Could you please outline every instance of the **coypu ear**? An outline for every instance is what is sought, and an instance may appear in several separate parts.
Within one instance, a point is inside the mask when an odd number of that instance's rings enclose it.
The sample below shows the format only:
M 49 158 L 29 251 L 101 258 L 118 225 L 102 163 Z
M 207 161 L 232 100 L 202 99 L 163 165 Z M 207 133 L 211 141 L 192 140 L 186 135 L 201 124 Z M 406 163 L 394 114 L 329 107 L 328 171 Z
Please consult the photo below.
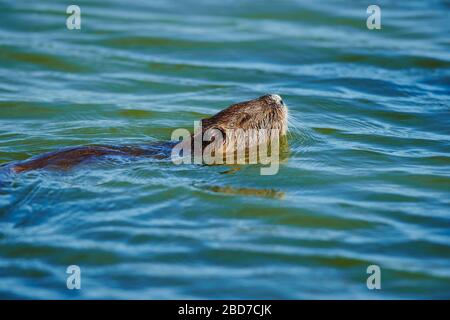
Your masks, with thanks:
M 226 133 L 224 128 L 217 124 L 212 124 L 212 121 L 209 119 L 201 119 L 201 133 L 199 130 L 195 131 L 192 135 L 192 144 L 197 138 L 201 140 L 202 148 L 204 148 L 212 143 L 222 141 L 222 144 L 224 144 L 226 140 Z
M 207 127 L 203 129 L 203 136 L 206 140 L 207 141 L 203 141 L 203 147 L 205 147 L 211 143 L 221 140 L 224 144 L 226 140 L 226 134 L 225 129 L 220 126 L 216 125 L 213 126 Z
M 204 136 L 206 131 L 211 130 L 210 134 L 211 138 L 211 143 L 215 138 L 220 131 L 223 141 L 227 140 L 226 139 L 226 134 L 225 130 L 221 125 L 217 124 L 212 124 L 214 123 L 210 118 L 201 119 L 202 130 L 202 133 Z

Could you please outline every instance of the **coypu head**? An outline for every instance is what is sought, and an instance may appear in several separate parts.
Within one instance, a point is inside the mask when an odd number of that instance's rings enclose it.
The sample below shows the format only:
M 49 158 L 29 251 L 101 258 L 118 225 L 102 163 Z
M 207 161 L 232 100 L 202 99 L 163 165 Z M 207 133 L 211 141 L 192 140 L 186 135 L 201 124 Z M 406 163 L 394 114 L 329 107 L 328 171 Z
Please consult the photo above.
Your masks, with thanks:
M 284 160 L 287 149 L 287 121 L 288 111 L 280 95 L 270 94 L 252 100 L 234 104 L 214 115 L 201 121 L 201 127 L 196 127 L 193 134 L 186 135 L 186 130 L 172 134 L 172 140 L 177 140 L 181 137 L 182 141 L 177 143 L 172 149 L 172 160 L 178 164 L 186 162 L 191 163 L 192 155 L 196 164 L 204 163 L 208 165 L 215 164 L 254 164 L 258 163 L 271 165 L 267 168 L 261 168 L 261 175 L 275 174 L 278 170 L 280 160 Z
M 209 118 L 202 119 L 202 131 L 204 132 L 209 129 L 219 129 L 226 138 L 226 130 L 232 130 L 241 129 L 245 130 L 256 129 L 278 129 L 281 135 L 285 135 L 287 130 L 287 108 L 280 96 L 275 94 L 268 94 L 260 97 L 256 99 L 235 104 L 232 105 Z
M 285 136 L 287 131 L 287 108 L 280 96 L 275 94 L 268 94 L 260 97 L 256 99 L 238 103 L 230 106 L 209 118 L 201 119 L 201 125 L 202 129 L 195 132 L 193 141 L 200 134 L 203 136 L 202 149 L 214 147 L 217 152 L 226 154 L 240 150 L 246 150 L 253 146 L 270 143 L 274 137 L 279 138 Z

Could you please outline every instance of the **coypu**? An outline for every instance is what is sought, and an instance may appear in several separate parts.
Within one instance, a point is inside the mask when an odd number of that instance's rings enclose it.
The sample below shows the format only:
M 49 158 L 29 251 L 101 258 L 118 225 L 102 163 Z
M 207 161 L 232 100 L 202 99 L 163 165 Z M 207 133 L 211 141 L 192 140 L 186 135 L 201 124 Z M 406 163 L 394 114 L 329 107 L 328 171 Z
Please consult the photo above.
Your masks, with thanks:
M 241 129 L 245 130 L 252 129 L 268 129 L 268 133 L 264 135 L 264 139 L 271 138 L 271 129 L 276 129 L 280 136 L 285 136 L 287 128 L 287 108 L 280 96 L 272 94 L 263 96 L 253 100 L 234 104 L 214 115 L 201 121 L 202 127 L 201 132 L 195 132 L 190 136 L 189 145 L 193 144 L 196 136 L 213 128 L 224 134 L 223 143 L 225 147 L 225 153 L 235 152 L 230 146 L 237 144 L 238 148 L 244 144 L 240 141 L 240 137 L 229 134 L 230 130 Z M 170 157 L 174 147 L 182 144 L 172 141 L 170 142 L 158 142 L 145 145 L 124 145 L 120 146 L 102 145 L 92 145 L 67 148 L 39 155 L 26 160 L 6 164 L 5 167 L 16 173 L 45 168 L 68 169 L 90 159 L 107 156 L 151 157 L 160 159 Z M 203 142 L 201 146 L 202 151 L 210 144 Z

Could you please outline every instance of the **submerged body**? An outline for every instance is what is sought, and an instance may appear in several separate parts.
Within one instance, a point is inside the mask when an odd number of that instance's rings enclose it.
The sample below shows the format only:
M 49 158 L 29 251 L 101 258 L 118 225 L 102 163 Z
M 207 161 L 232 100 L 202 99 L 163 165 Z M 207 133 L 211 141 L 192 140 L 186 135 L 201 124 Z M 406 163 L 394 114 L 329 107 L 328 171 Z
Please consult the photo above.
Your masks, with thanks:
M 107 145 L 91 145 L 67 148 L 60 150 L 39 155 L 26 160 L 8 164 L 4 167 L 9 169 L 13 172 L 17 173 L 46 168 L 63 169 L 69 169 L 74 166 L 96 158 L 111 156 L 146 157 L 161 159 L 170 157 L 172 149 L 177 142 L 158 142 L 145 145 L 123 145 L 119 146 Z M 277 129 L 282 136 L 286 135 L 287 125 L 287 109 L 279 95 L 266 95 L 256 99 L 232 105 L 209 118 L 202 120 L 202 133 L 207 130 L 211 129 L 215 129 L 225 133 L 229 130 L 240 129 L 246 130 L 253 129 Z M 230 145 L 236 145 L 238 149 L 243 143 L 237 136 L 225 134 L 223 142 L 226 152 L 235 152 L 227 147 Z M 207 147 L 206 143 L 203 148 Z
M 164 158 L 170 155 L 170 151 L 174 144 L 171 142 L 159 142 L 154 144 L 142 145 L 129 145 L 123 146 L 101 145 L 92 145 L 67 148 L 60 150 L 39 155 L 30 159 L 12 164 L 11 169 L 17 173 L 33 170 L 46 168 L 63 169 L 69 169 L 74 166 L 93 159 L 106 156 L 148 157 L 157 158 Z

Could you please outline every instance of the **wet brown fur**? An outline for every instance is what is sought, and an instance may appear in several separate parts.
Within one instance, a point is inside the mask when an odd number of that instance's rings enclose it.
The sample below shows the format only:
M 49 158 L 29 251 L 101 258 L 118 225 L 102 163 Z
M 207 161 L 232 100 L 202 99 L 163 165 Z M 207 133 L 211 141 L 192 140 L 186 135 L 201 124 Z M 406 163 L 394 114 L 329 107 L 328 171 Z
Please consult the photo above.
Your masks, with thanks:
M 287 128 L 287 109 L 279 96 L 275 95 L 266 95 L 256 99 L 232 105 L 209 118 L 202 120 L 203 132 L 208 129 L 214 128 L 220 130 L 225 134 L 228 129 L 279 129 L 281 135 L 285 135 Z M 160 146 L 167 145 L 166 157 L 170 157 L 170 143 L 160 143 L 160 144 L 141 146 L 119 146 L 97 145 L 74 147 L 43 154 L 24 161 L 18 162 L 11 167 L 16 173 L 44 168 L 49 168 L 68 169 L 87 160 L 109 155 L 126 156 L 147 156 L 155 158 L 163 157 L 164 149 Z

